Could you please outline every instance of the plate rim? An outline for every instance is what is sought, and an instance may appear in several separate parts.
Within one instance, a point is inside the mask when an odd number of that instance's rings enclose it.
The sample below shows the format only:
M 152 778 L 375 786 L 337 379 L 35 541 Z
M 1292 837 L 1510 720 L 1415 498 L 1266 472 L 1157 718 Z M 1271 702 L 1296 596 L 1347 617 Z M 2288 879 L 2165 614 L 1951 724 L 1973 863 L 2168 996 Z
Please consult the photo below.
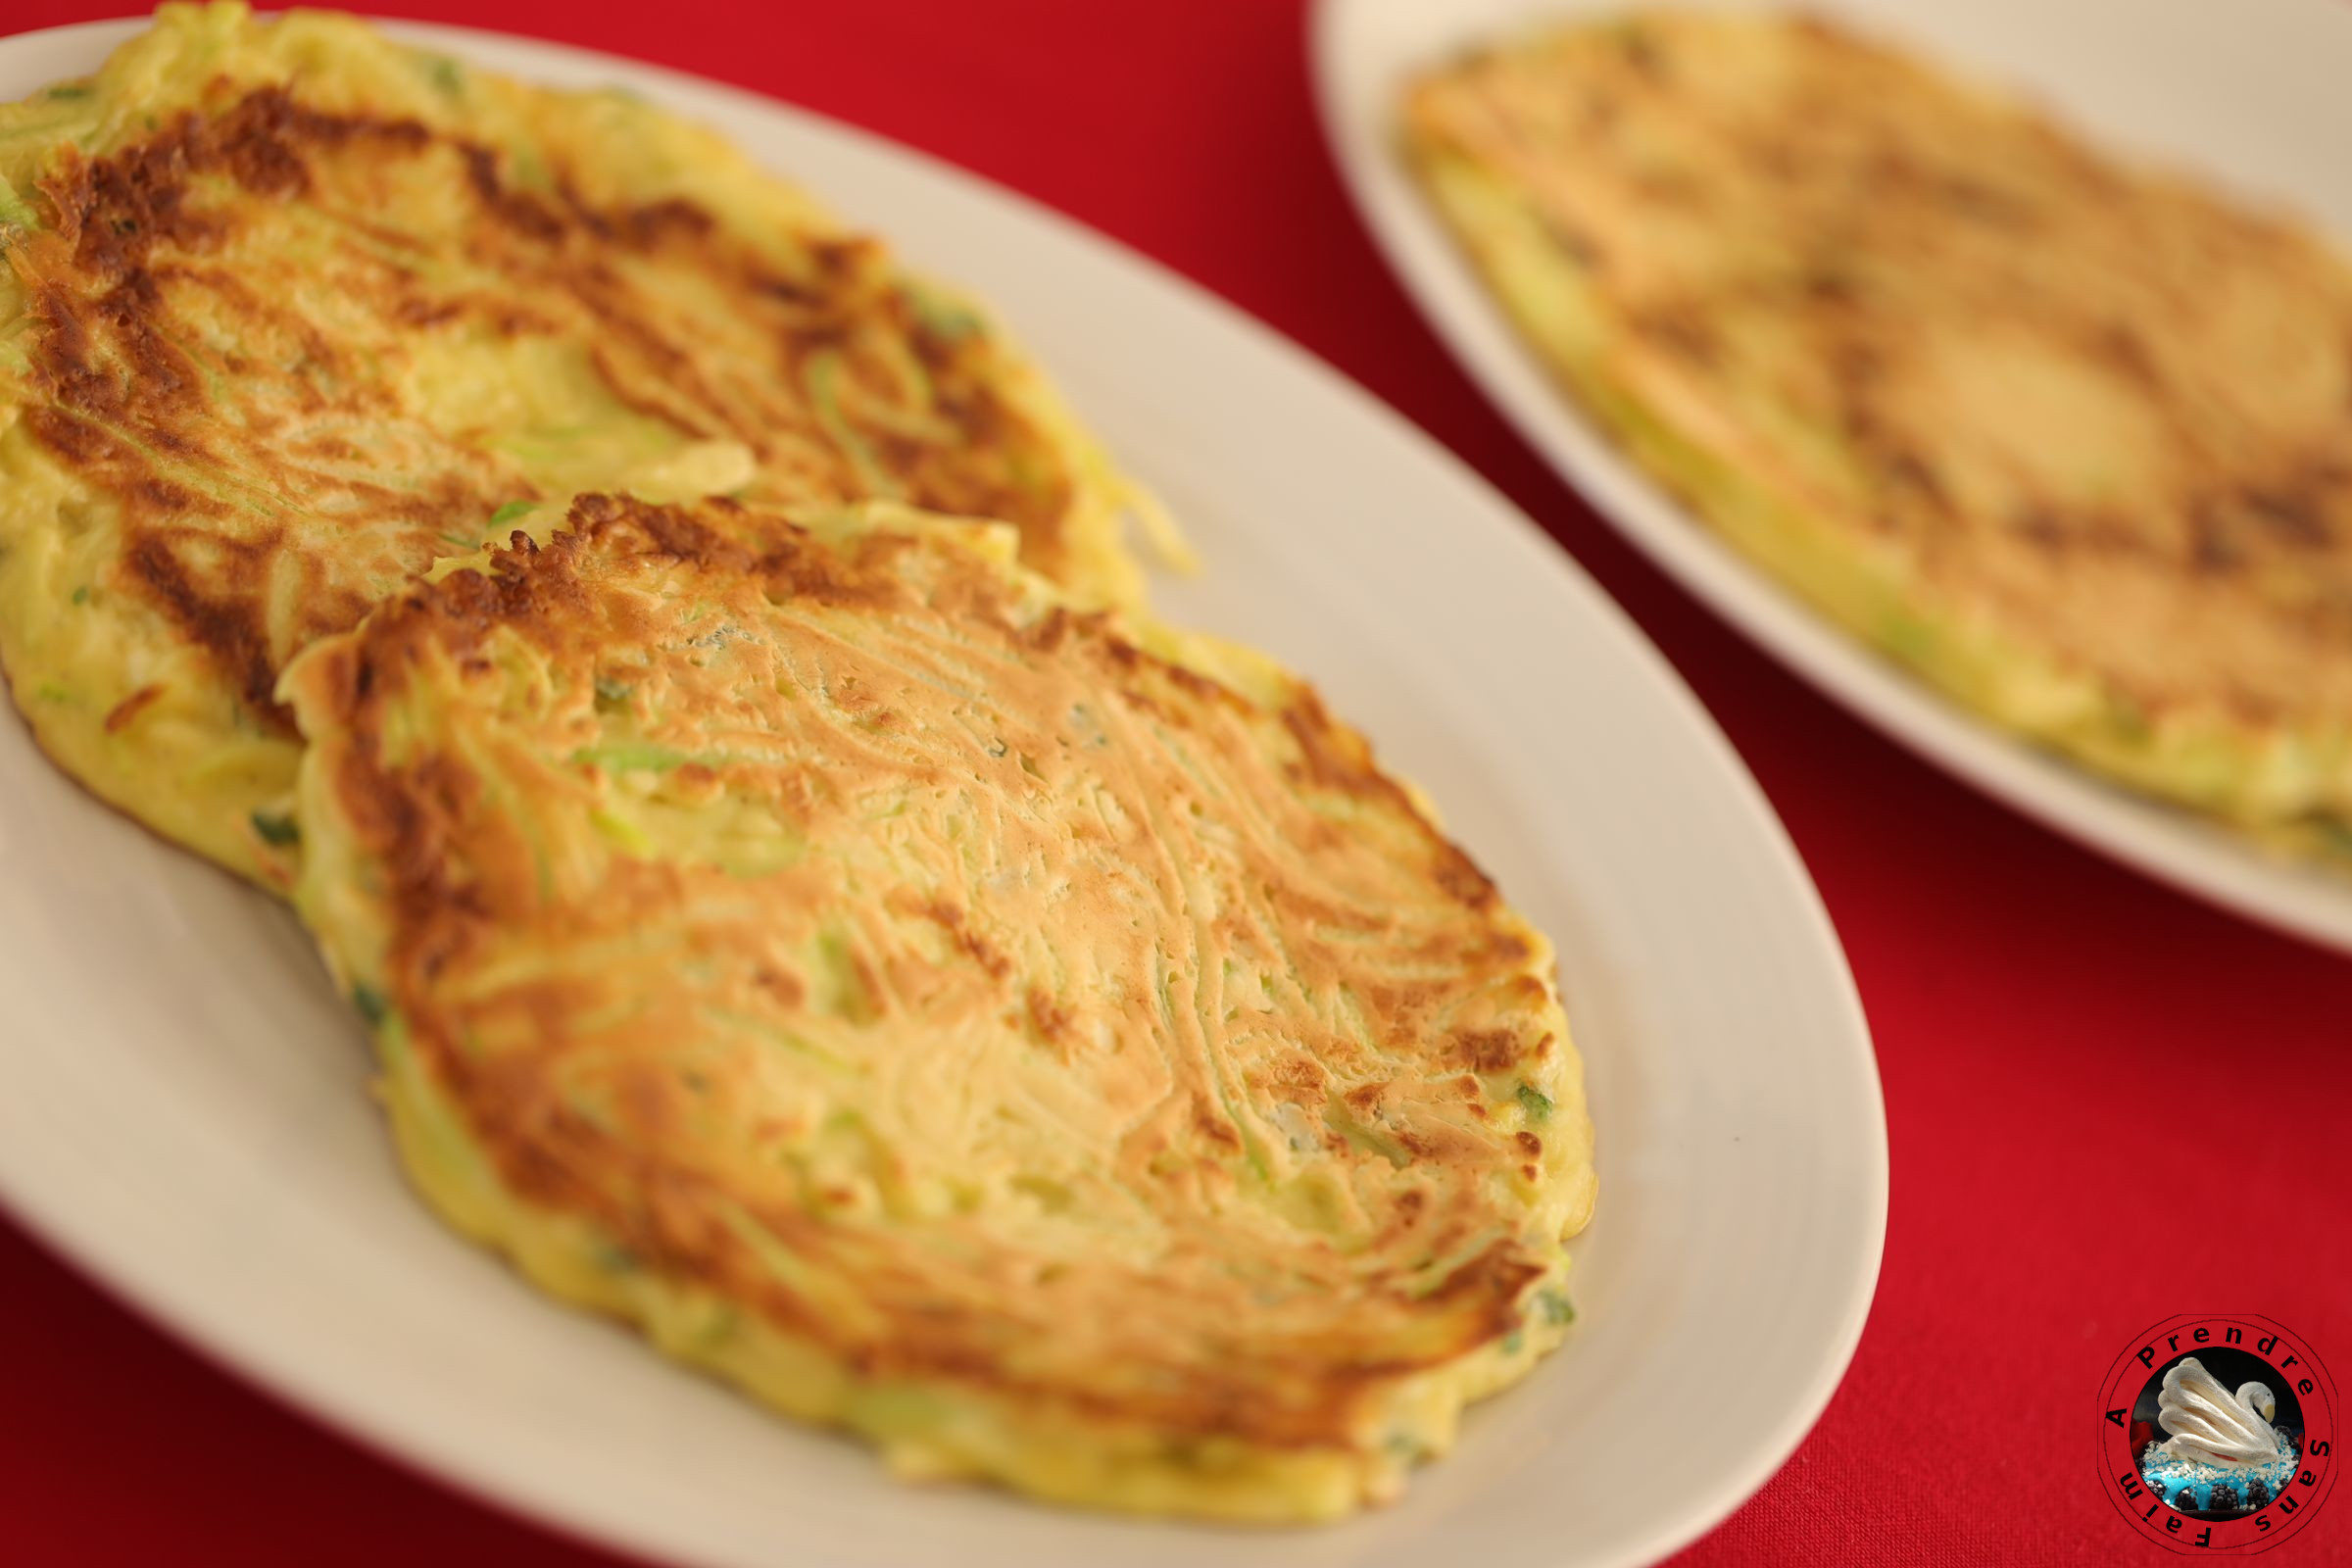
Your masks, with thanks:
M 1344 62 L 1349 36 L 1393 0 L 1311 0 L 1308 52 L 1317 122 L 1353 212 L 1417 314 L 1483 396 L 1565 486 L 1685 593 L 1823 696 L 1947 776 L 2109 861 L 2259 926 L 2329 951 L 2352 953 L 2352 882 L 2272 854 L 2222 826 L 2120 786 L 1993 725 L 1890 663 L 1818 614 L 1637 467 L 1561 391 L 1402 172 L 1378 127 L 1362 124 Z M 1520 0 L 1511 19 L 1492 7 L 1467 12 L 1449 36 L 1460 43 L 1541 20 L 1544 0 Z
M 1678 1512 L 1591 1568 L 1627 1568 L 1663 1559 L 1714 1529 L 1769 1482 L 1810 1432 L 1846 1374 L 1873 1307 L 1884 1262 L 1890 1186 L 1884 1087 L 1868 1018 L 1836 924 L 1794 842 L 1738 750 L 1665 656 L 1605 589 L 1491 481 L 1396 409 L 1305 346 L 1166 264 L 1015 188 L 896 138 L 747 87 L 630 57 L 530 34 L 357 13 L 391 37 L 463 55 L 473 46 L 518 51 L 727 105 L 849 143 L 862 153 L 907 163 L 1051 233 L 1056 243 L 1105 252 L 1142 285 L 1214 318 L 1259 352 L 1286 362 L 1314 386 L 1317 399 L 1342 403 L 1464 490 L 1497 524 L 1494 534 L 1576 602 L 1655 684 L 1671 711 L 1667 719 L 1704 749 L 1743 824 L 1792 902 L 1802 940 L 1824 964 L 1825 1002 L 1840 1020 L 1847 1092 L 1858 1092 L 1871 1113 L 1850 1129 L 1869 1187 L 1862 1206 L 1867 1234 L 1854 1236 L 1853 1269 L 1809 1378 L 1745 1455 Z M 333 1369 L 273 1352 L 261 1336 L 175 1287 L 166 1271 L 74 1223 L 70 1194 L 39 1192 L 0 1152 L 0 1204 L 53 1258 L 99 1288 L 140 1322 L 280 1407 L 320 1425 L 391 1466 L 574 1543 L 667 1558 L 681 1548 L 658 1529 L 566 1496 L 553 1480 L 531 1480 L 523 1463 L 488 1468 L 451 1444 L 426 1440 L 333 1380 Z M 94 20 L 0 36 L 0 57 L 39 45 L 107 50 L 151 24 L 147 16 Z

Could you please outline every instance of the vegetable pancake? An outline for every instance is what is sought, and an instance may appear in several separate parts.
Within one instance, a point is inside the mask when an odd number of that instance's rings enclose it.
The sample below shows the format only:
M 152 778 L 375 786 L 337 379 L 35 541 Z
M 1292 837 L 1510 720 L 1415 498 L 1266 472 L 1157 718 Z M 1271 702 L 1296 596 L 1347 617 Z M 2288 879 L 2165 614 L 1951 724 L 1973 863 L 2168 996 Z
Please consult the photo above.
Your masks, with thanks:
M 1501 298 L 1563 381 L 1629 452 L 1738 545 L 1865 640 L 1992 718 L 2128 782 L 2299 847 L 2352 847 L 2352 270 L 2309 232 L 2179 178 L 2111 162 L 2027 109 L 1817 22 L 1647 13 L 1462 59 L 1417 84 L 1405 110 L 1409 157 Z
M 297 660 L 281 688 L 309 743 L 297 797 L 306 852 L 296 902 L 374 1031 L 395 1136 L 413 1180 L 454 1226 L 506 1252 L 550 1292 L 640 1323 L 660 1346 L 800 1416 L 855 1428 L 907 1474 L 984 1476 L 1041 1496 L 1101 1506 L 1269 1521 L 1322 1519 L 1391 1495 L 1413 1461 L 1449 1446 L 1459 1405 L 1519 1376 L 1565 1333 L 1564 1248 L 1593 1202 L 1590 1124 L 1548 947 L 1304 685 L 1250 654 L 1089 612 L 1015 562 L 1011 531 L 887 509 L 777 516 L 717 500 L 671 508 L 590 496 L 563 531 L 441 570 Z
M 1117 538 L 1126 492 L 1046 384 L 973 307 L 901 272 L 884 252 L 712 135 L 618 91 L 567 93 L 526 87 L 390 43 L 352 18 L 307 12 L 260 22 L 239 6 L 169 6 L 97 74 L 0 110 L 0 662 L 43 748 L 105 799 L 239 872 L 281 884 L 290 874 L 295 736 L 270 695 L 286 659 L 318 635 L 340 630 L 432 561 L 562 516 L 564 498 L 586 489 L 786 500 L 890 497 L 1016 522 L 1026 561 L 1089 600 L 1130 601 L 1140 582 Z

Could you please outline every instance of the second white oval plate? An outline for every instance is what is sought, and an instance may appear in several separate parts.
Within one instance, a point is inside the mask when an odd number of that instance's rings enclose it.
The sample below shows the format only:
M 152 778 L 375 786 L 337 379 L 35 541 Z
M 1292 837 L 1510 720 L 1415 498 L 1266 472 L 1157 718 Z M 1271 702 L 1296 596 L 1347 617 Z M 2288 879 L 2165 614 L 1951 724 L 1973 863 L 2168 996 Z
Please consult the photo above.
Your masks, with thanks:
M 1972 716 L 1830 625 L 1726 544 L 1630 462 L 1566 399 L 1494 303 L 1396 156 L 1396 106 L 1407 79 L 1463 48 L 1559 21 L 1638 9 L 1645 0 L 1321 0 L 1314 22 L 1314 71 L 1325 129 L 1360 213 L 1426 317 L 1525 438 L 1640 548 L 1714 611 L 1836 700 L 1939 765 L 2061 831 L 2227 908 L 2352 952 L 2352 880 L 2275 858 L 2223 829 L 2116 788 Z M 2352 186 L 2337 153 L 2352 140 L 2352 7 L 2320 0 L 1786 0 L 1789 7 L 1836 17 L 2034 96 L 2106 146 L 2205 172 L 2228 188 L 2284 203 L 2352 237 Z
M 1820 1412 L 1858 1339 L 1877 1273 L 1887 1187 L 1884 1126 L 1872 1049 L 1836 937 L 1783 830 L 1720 734 L 1641 635 L 1530 523 L 1391 412 L 1239 314 L 1060 219 L 900 149 L 750 95 L 579 51 L 459 31 L 401 27 L 400 34 L 514 74 L 564 84 L 621 83 L 710 122 L 894 239 L 912 261 L 991 297 L 1106 438 L 1190 524 L 1211 570 L 1166 597 L 1178 617 L 1262 643 L 1311 674 L 1447 808 L 1455 832 L 1556 941 L 1600 1132 L 1600 1215 L 1576 1248 L 1579 1327 L 1530 1382 L 1473 1412 L 1461 1446 L 1388 1511 L 1322 1532 L 1253 1534 L 1062 1513 L 983 1491 L 901 1486 L 862 1448 L 775 1419 L 602 1324 L 548 1303 L 431 1220 L 403 1188 L 369 1101 L 362 1040 L 288 913 L 101 809 L 39 759 L 12 715 L 0 736 L 0 1199 L 64 1250 L 193 1341 L 318 1414 L 457 1483 L 594 1536 L 679 1563 L 1145 1568 L 1215 1558 L 1233 1568 L 1421 1564 L 1440 1551 L 1502 1568 L 1616 1568 L 1655 1558 L 1704 1530 L 1766 1479 Z M 0 40 L 0 98 L 92 68 L 127 24 Z

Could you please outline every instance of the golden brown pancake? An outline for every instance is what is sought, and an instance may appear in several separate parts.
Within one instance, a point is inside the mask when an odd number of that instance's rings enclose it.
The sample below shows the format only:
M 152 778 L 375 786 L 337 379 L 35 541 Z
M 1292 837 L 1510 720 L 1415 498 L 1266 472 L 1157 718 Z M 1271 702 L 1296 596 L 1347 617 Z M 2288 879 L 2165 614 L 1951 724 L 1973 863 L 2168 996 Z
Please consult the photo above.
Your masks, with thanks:
M 2127 782 L 2295 844 L 2352 849 L 2352 269 L 2303 225 L 2187 179 L 2111 158 L 2021 103 L 1823 23 L 1769 16 L 1646 12 L 1547 32 L 1445 66 L 1415 86 L 1404 116 L 1411 159 L 1497 292 L 1568 389 L 1648 468 L 1728 537 L 1849 630 L 1984 714 Z
M 544 546 L 527 539 L 405 592 L 296 662 L 282 688 L 309 742 L 298 800 L 307 852 L 297 904 L 373 1029 L 404 1163 L 438 1210 L 559 1295 L 641 1323 L 659 1344 L 800 1416 L 855 1428 L 909 1474 L 981 1476 L 1065 1502 L 1267 1521 L 1327 1518 L 1393 1494 L 1412 1462 L 1449 1446 L 1461 1403 L 1520 1376 L 1566 1332 L 1563 1243 L 1592 1209 L 1591 1129 L 1548 947 L 1302 683 L 1244 651 L 1127 624 L 1014 565 L 1011 530 L 885 512 L 783 517 L 717 501 L 670 508 L 590 497 Z

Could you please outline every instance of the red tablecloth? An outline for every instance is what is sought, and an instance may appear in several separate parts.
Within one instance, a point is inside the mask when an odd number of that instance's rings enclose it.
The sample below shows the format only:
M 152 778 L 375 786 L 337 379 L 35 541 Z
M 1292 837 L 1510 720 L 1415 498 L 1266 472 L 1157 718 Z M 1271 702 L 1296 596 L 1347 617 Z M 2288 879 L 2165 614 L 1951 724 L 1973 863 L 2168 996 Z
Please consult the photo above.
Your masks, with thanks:
M 524 32 L 641 57 L 766 91 L 906 141 L 1046 201 L 1151 254 L 1253 312 L 1385 396 L 1506 490 L 1630 609 L 1720 718 L 1788 824 L 1841 930 L 1878 1038 L 1893 1150 L 1892 1212 L 1879 1298 L 1850 1374 L 1816 1430 L 1777 1480 L 1679 1563 L 2086 1563 L 2169 1558 L 2126 1530 L 2098 1490 L 2093 1438 L 2100 1375 L 2139 1329 L 2175 1312 L 2230 1311 L 2273 1315 L 2314 1343 L 2352 1392 L 2352 1189 L 2336 1140 L 2352 1098 L 2352 962 L 2263 932 L 2103 862 L 1947 780 L 1817 697 L 1663 581 L 1505 429 L 1392 282 L 1346 202 L 1313 121 L 1298 0 L 1071 0 L 768 7 L 681 0 L 628 9 L 553 0 L 394 0 L 401 14 Z M 463 1498 L 356 1447 L 190 1355 L 0 1222 L 0 1560 L 33 1564 L 597 1564 L 615 1560 Z M 2278 1548 L 2279 1563 L 2352 1563 L 2352 1500 Z M 122 0 L 7 0 L 0 29 L 33 28 L 116 13 Z

